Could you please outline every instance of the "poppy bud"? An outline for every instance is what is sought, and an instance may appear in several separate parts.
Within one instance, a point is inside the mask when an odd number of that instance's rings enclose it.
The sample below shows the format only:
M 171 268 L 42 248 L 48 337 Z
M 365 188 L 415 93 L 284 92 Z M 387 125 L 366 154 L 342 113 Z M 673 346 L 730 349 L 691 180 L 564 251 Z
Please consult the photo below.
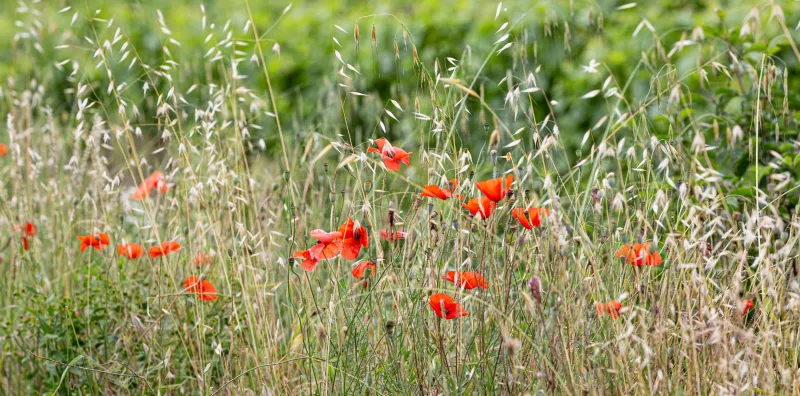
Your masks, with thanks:
M 390 320 L 388 320 L 385 325 L 385 329 L 388 335 L 392 335 L 394 331 L 396 324 L 394 321 Z
M 283 172 L 283 176 L 284 180 L 288 181 L 290 178 L 290 173 L 288 171 L 284 171 L 286 172 Z
M 272 190 L 274 191 L 278 190 L 279 186 L 277 183 L 273 183 L 272 186 Z
M 124 215 L 120 215 L 119 217 L 119 221 L 122 223 L 124 223 Z

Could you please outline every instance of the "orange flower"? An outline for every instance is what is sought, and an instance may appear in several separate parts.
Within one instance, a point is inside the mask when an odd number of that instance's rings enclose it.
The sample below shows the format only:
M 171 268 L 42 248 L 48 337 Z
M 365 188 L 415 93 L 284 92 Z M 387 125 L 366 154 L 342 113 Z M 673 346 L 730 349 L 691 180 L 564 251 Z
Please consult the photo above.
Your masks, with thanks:
M 461 304 L 457 303 L 452 297 L 444 293 L 437 293 L 430 296 L 429 301 L 430 306 L 438 317 L 450 320 L 462 316 L 467 316 L 470 314 L 463 311 Z
M 368 234 L 366 228 L 360 225 L 356 225 L 350 217 L 338 230 L 342 234 L 343 242 L 343 247 L 341 253 L 344 258 L 350 260 L 355 260 L 359 254 L 362 247 L 366 248 L 368 245 Z
M 401 162 L 407 166 L 410 166 L 410 157 L 411 153 L 397 147 L 393 147 L 385 138 L 380 138 L 375 141 L 377 148 L 369 147 L 367 152 L 380 154 L 387 168 L 392 171 L 399 171 Z
M 173 252 L 177 252 L 181 249 L 181 245 L 176 241 L 167 241 L 158 246 L 154 246 L 150 247 L 149 252 L 151 258 L 163 257 Z
M 498 202 L 505 198 L 509 194 L 513 180 L 513 174 L 508 174 L 505 178 L 505 184 L 502 177 L 485 181 L 477 182 L 474 184 L 483 194 L 494 202 Z
M 80 251 L 83 252 L 89 247 L 92 247 L 97 250 L 101 250 L 110 243 L 110 239 L 108 235 L 104 233 L 101 233 L 93 235 L 79 236 L 77 238 L 81 243 Z
M 29 222 L 24 225 L 20 225 L 13 227 L 12 231 L 21 233 L 21 240 L 23 245 L 23 249 L 28 252 L 29 248 L 29 237 L 33 237 L 37 235 L 38 231 L 37 227 Z
M 643 266 L 659 266 L 662 264 L 663 260 L 656 248 L 655 245 L 649 242 L 646 242 L 641 244 L 628 244 L 621 247 L 616 253 L 616 258 L 622 258 L 624 262 L 637 267 Z
M 0 143 L 0 157 L 2 157 L 6 156 L 8 152 L 8 148 L 7 145 Z
M 118 250 L 118 254 L 125 257 L 129 259 L 136 259 L 140 257 L 144 254 L 144 250 L 143 246 L 135 243 L 124 243 L 122 244 L 118 244 L 117 248 Z
M 394 242 L 398 241 L 400 239 L 405 239 L 407 236 L 407 232 L 403 232 L 402 230 L 396 230 L 392 233 L 388 231 L 385 229 L 381 229 L 380 231 L 380 235 L 383 240 Z
M 325 259 L 332 259 L 339 255 L 342 250 L 342 233 L 338 231 L 329 233 L 319 229 L 311 230 L 311 237 L 317 239 L 319 242 L 310 249 L 310 253 L 318 260 Z
M 549 210 L 542 208 L 531 208 L 527 209 L 519 208 L 514 208 L 511 213 L 514 218 L 524 227 L 528 229 L 539 227 L 541 224 L 541 219 L 542 215 L 549 214 Z
M 168 191 L 168 186 L 165 180 L 163 172 L 158 171 L 154 171 L 151 175 L 144 179 L 143 183 L 135 190 L 131 197 L 134 200 L 141 200 L 148 197 L 152 190 L 158 190 L 162 195 Z
M 456 284 L 459 288 L 463 288 L 468 290 L 476 288 L 488 289 L 489 284 L 481 274 L 474 272 L 464 272 L 448 271 L 442 278 L 442 279 Z
M 312 256 L 311 251 L 309 250 L 304 250 L 302 251 L 296 251 L 293 257 L 296 258 L 302 258 L 305 260 L 300 264 L 304 270 L 308 272 L 313 272 L 319 261 L 316 257 Z
M 453 179 L 448 182 L 448 187 L 444 189 L 437 185 L 427 185 L 423 187 L 423 190 L 420 194 L 421 197 L 428 197 L 437 198 L 443 200 L 447 200 L 454 196 L 459 199 L 463 198 L 460 195 L 454 194 L 454 192 L 458 185 L 458 179 Z
M 487 197 L 483 197 L 479 198 L 474 198 L 468 201 L 466 204 L 462 203 L 462 206 L 469 210 L 472 215 L 475 216 L 479 214 L 481 219 L 486 219 L 490 217 L 493 212 L 496 208 L 497 204 L 493 201 Z
M 617 319 L 620 315 L 620 311 L 622 307 L 621 303 L 615 300 L 613 300 L 607 303 L 597 303 L 595 306 L 596 312 L 598 317 L 602 316 L 606 314 L 610 315 L 613 319 Z
M 748 299 L 744 299 L 743 301 L 742 299 L 742 315 L 746 315 L 748 311 L 754 307 L 754 304 L 752 300 Z
M 202 253 L 199 253 L 195 260 L 195 264 L 198 265 L 211 264 L 212 260 L 211 256 L 201 252 Z
M 355 266 L 352 271 L 352 275 L 357 279 L 362 279 L 366 277 L 370 277 L 374 276 L 377 269 L 376 264 L 370 261 L 364 261 Z M 363 286 L 365 289 L 368 287 L 368 281 L 366 279 Z
M 219 297 L 216 295 L 217 291 L 215 287 L 207 280 L 203 280 L 201 281 L 199 277 L 193 275 L 186 278 L 184 282 L 185 290 L 187 292 L 197 294 L 199 299 L 203 301 L 214 301 Z

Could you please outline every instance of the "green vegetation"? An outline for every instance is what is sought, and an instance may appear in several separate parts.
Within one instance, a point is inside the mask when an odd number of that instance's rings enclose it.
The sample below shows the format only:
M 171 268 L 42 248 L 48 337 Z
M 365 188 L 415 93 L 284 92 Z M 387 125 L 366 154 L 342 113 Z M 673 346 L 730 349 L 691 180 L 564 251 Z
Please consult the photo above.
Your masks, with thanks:
M 335 0 L 290 5 L 270 2 L 87 2 L 5 2 L 0 18 L 0 38 L 11 45 L 0 56 L 0 270 L 0 387 L 4 394 L 256 394 L 623 393 L 798 393 L 798 381 L 800 140 L 800 49 L 800 2 L 755 1 L 710 3 L 656 1 L 631 3 L 572 1 L 555 2 L 397 1 L 379 6 Z M 475 217 L 460 203 L 490 193 L 475 183 L 512 174 L 510 191 L 474 210 L 494 209 L 488 219 Z M 488 288 L 462 289 L 442 278 L 450 271 L 477 272 L 488 280 Z M 368 152 L 380 137 L 411 153 L 409 164 L 390 171 L 400 152 Z M 451 319 L 439 319 L 428 299 L 439 292 L 451 296 L 469 316 L 445 303 Z M 539 227 L 525 228 L 518 214 L 526 208 L 542 208 Z M 117 243 L 143 244 L 143 257 L 122 258 Z M 180 243 L 180 250 L 155 258 L 149 249 L 169 240 Z M 446 189 L 446 201 L 419 195 L 427 184 Z M 369 260 L 375 263 L 359 280 L 350 271 Z M 408 233 L 398 242 L 381 238 L 381 231 Z M 364 231 L 339 229 L 351 217 Z M 347 244 L 367 232 L 367 244 Z M 621 246 L 649 242 L 624 254 Z M 327 243 L 324 258 L 313 246 Z

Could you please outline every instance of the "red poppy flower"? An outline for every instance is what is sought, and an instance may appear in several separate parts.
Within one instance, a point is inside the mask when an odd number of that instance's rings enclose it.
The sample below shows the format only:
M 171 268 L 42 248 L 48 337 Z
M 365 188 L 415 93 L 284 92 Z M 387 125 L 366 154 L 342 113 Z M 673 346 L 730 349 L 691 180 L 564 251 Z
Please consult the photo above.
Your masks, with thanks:
M 542 208 L 531 208 L 527 209 L 519 208 L 514 208 L 511 213 L 514 218 L 524 227 L 528 229 L 539 227 L 541 224 L 541 217 L 544 215 L 549 214 L 549 210 Z
M 302 258 L 305 260 L 300 264 L 304 270 L 308 272 L 313 272 L 320 260 L 313 256 L 310 250 L 304 250 L 302 251 L 298 251 L 294 254 L 293 258 Z
M 349 217 L 347 221 L 337 230 L 342 233 L 343 245 L 341 253 L 344 258 L 350 260 L 355 260 L 358 256 L 362 247 L 366 248 L 368 245 L 368 234 L 366 228 L 353 222 Z
M 429 301 L 430 306 L 438 317 L 450 320 L 462 316 L 467 316 L 470 314 L 463 311 L 461 304 L 457 303 L 452 297 L 444 293 L 437 293 L 430 296 Z
M 385 138 L 380 138 L 375 141 L 377 148 L 369 147 L 367 152 L 376 153 L 380 154 L 387 168 L 392 171 L 399 171 L 401 162 L 407 166 L 410 166 L 410 157 L 411 153 L 397 147 L 393 147 Z
M 149 252 L 151 258 L 163 257 L 173 252 L 177 252 L 181 249 L 181 245 L 176 241 L 167 241 L 158 246 L 154 246 L 150 247 Z
M 464 272 L 448 271 L 442 278 L 442 279 L 456 284 L 459 288 L 463 288 L 468 290 L 476 288 L 488 289 L 489 284 L 481 274 L 474 272 Z
M 118 254 L 125 257 L 129 259 L 136 259 L 144 255 L 144 250 L 143 246 L 135 243 L 125 243 L 121 244 L 118 244 L 117 248 L 118 250 Z
M 134 200 L 141 200 L 148 197 L 153 190 L 158 190 L 162 195 L 168 191 L 168 186 L 165 180 L 163 172 L 158 171 L 154 171 L 151 175 L 144 179 L 143 183 L 135 190 L 131 197 Z
M 754 304 L 752 300 L 748 299 L 744 299 L 743 301 L 742 299 L 742 315 L 746 315 L 748 311 L 754 307 Z
M 427 185 L 423 187 L 423 190 L 420 194 L 421 197 L 428 197 L 437 198 L 443 200 L 447 200 L 454 196 L 459 199 L 463 199 L 460 195 L 454 194 L 454 192 L 458 185 L 458 179 L 453 179 L 448 182 L 448 187 L 444 189 L 437 185 Z
M 656 248 L 655 245 L 649 242 L 644 243 L 628 244 L 621 247 L 616 253 L 616 258 L 623 258 L 623 262 L 630 264 L 637 267 L 643 266 L 659 266 L 662 264 L 663 260 Z
M 311 237 L 317 239 L 319 242 L 310 249 L 311 254 L 318 260 L 327 259 L 332 259 L 339 255 L 342 250 L 342 233 L 338 231 L 329 233 L 319 229 L 311 230 Z
M 193 275 L 186 278 L 184 282 L 185 291 L 189 293 L 193 293 L 197 294 L 199 299 L 203 301 L 214 301 L 219 297 L 216 295 L 217 291 L 215 287 L 207 280 L 203 280 L 201 281 L 199 277 Z
M 370 277 L 374 276 L 377 269 L 376 264 L 370 261 L 364 261 L 355 266 L 352 271 L 352 275 L 357 279 L 362 279 L 366 277 Z M 365 279 L 363 288 L 364 286 L 365 290 L 368 286 L 368 281 Z
M 92 247 L 97 250 L 101 250 L 110 243 L 110 238 L 107 234 L 103 233 L 93 235 L 79 236 L 77 238 L 81 243 L 80 251 L 83 252 L 89 247 Z
M 198 255 L 195 259 L 195 264 L 198 265 L 204 265 L 211 264 L 212 260 L 211 256 L 202 252 L 198 254 Z
M 608 314 L 614 319 L 617 319 L 620 315 L 620 311 L 622 307 L 621 303 L 615 300 L 613 300 L 607 303 L 597 303 L 595 306 L 596 312 L 598 317 Z
M 502 177 L 494 179 L 478 182 L 474 184 L 483 194 L 494 202 L 498 202 L 505 198 L 510 191 L 513 180 L 513 174 L 508 174 L 505 178 L 505 184 Z
M 385 229 L 380 229 L 380 235 L 382 239 L 387 241 L 394 242 L 398 241 L 400 239 L 405 239 L 408 233 L 401 230 L 396 230 L 392 233 Z
M 8 152 L 8 148 L 7 145 L 0 143 L 0 157 L 2 157 L 6 156 Z
M 37 226 L 29 222 L 24 225 L 20 225 L 13 227 L 12 231 L 21 233 L 21 240 L 23 245 L 23 249 L 28 252 L 29 248 L 29 238 L 33 237 L 37 235 L 38 231 Z
M 462 203 L 462 206 L 469 210 L 473 217 L 479 215 L 481 219 L 486 219 L 490 217 L 493 212 L 496 208 L 497 204 L 493 201 L 487 197 L 481 197 L 479 198 L 474 198 L 468 201 L 466 204 Z

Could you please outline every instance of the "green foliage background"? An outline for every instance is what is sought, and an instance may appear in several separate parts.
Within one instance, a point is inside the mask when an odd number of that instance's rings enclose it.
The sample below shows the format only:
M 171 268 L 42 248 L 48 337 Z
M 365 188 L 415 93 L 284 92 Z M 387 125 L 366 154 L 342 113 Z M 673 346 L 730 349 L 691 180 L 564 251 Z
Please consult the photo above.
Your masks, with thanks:
M 753 9 L 769 12 L 763 3 L 751 1 L 736 2 L 668 1 L 639 2 L 634 8 L 618 10 L 622 1 L 577 1 L 553 2 L 502 2 L 503 9 L 520 25 L 512 33 L 520 52 L 507 52 L 489 62 L 483 73 L 493 76 L 519 71 L 521 55 L 541 66 L 536 83 L 560 101 L 553 106 L 568 142 L 573 144 L 607 112 L 601 98 L 586 101 L 580 97 L 603 83 L 601 74 L 587 74 L 580 69 L 594 59 L 605 66 L 629 88 L 624 96 L 634 103 L 651 95 L 656 80 L 673 72 L 678 76 L 690 74 L 682 84 L 692 93 L 694 112 L 739 115 L 750 92 L 747 85 L 737 92 L 727 79 L 711 79 L 711 85 L 701 87 L 697 67 L 728 50 L 754 62 L 765 56 L 777 57 L 790 74 L 797 70 L 797 61 L 785 36 L 775 24 L 766 25 L 750 37 L 740 37 L 742 23 Z M 330 118 L 339 115 L 326 94 L 336 89 L 334 77 L 338 67 L 332 51 L 336 49 L 359 69 L 369 70 L 354 88 L 376 95 L 382 101 L 404 94 L 412 103 L 417 81 L 411 59 L 412 36 L 423 62 L 430 65 L 437 59 L 444 66 L 448 57 L 470 60 L 477 68 L 496 41 L 495 3 L 482 1 L 395 1 L 390 4 L 327 0 L 295 3 L 281 18 L 288 3 L 253 1 L 250 6 L 263 38 L 280 111 L 292 115 L 294 134 L 304 137 L 310 126 L 318 132 L 331 127 Z M 31 5 L 44 27 L 39 49 L 18 36 L 33 22 L 33 13 L 10 12 L 19 6 L 8 0 L 0 17 L 0 40 L 11 43 L 10 50 L 0 52 L 0 77 L 14 76 L 23 85 L 29 75 L 46 81 L 48 105 L 56 109 L 70 109 L 75 105 L 63 89 L 68 86 L 67 73 L 58 72 L 53 65 L 69 58 L 86 65 L 96 64 L 88 50 L 79 50 L 84 37 L 105 39 L 115 33 L 101 22 L 113 19 L 145 62 L 154 67 L 170 59 L 179 63 L 173 76 L 183 88 L 217 78 L 215 69 L 206 66 L 207 34 L 230 23 L 244 59 L 255 53 L 251 33 L 242 30 L 249 16 L 244 2 L 205 1 L 208 30 L 203 30 L 200 4 L 190 1 L 73 2 L 57 1 Z M 673 62 L 677 70 L 663 69 L 651 54 L 655 39 L 645 26 L 632 36 L 644 18 L 652 24 L 665 52 L 695 28 L 702 28 L 706 45 L 686 46 Z M 246 75 L 243 85 L 256 89 L 255 94 L 266 98 L 264 76 L 248 62 L 241 62 L 240 74 Z M 150 120 L 155 113 L 154 100 L 146 98 L 138 84 L 124 94 Z M 373 106 L 363 106 L 351 128 L 370 136 L 376 125 Z M 479 148 L 485 141 L 482 121 L 475 118 L 462 133 L 466 143 Z M 484 86 L 486 102 L 501 109 L 507 86 Z M 114 66 L 115 83 L 141 81 L 142 75 L 127 72 L 127 61 Z M 81 71 L 99 90 L 109 84 L 102 70 L 84 66 Z M 799 2 L 781 4 L 789 25 L 800 13 Z M 357 21 L 362 39 L 357 59 L 352 31 Z M 798 79 L 790 79 L 790 100 L 798 101 Z M 377 33 L 377 57 L 370 44 L 370 28 L 374 23 Z M 159 29 L 157 10 L 162 12 L 171 36 Z M 399 42 L 400 62 L 394 64 L 393 41 Z M 394 134 L 405 135 L 413 125 L 401 124 Z M 81 15 L 71 29 L 63 29 L 76 12 Z M 275 136 L 268 127 L 253 139 Z M 269 52 L 272 43 L 280 44 L 280 56 Z M 656 132 L 666 135 L 665 124 L 655 124 Z M 91 24 L 84 16 L 90 13 L 101 20 Z M 412 34 L 404 42 L 402 22 Z M 720 63 L 730 67 L 731 60 L 722 56 Z M 66 43 L 73 45 L 69 50 L 55 48 Z M 341 35 L 334 23 L 349 31 Z M 796 41 L 800 33 L 788 26 Z M 339 37 L 341 48 L 330 39 Z M 169 44 L 170 36 L 181 46 Z M 202 94 L 196 95 L 197 103 L 202 103 Z M 151 128 L 150 137 L 158 133 Z

